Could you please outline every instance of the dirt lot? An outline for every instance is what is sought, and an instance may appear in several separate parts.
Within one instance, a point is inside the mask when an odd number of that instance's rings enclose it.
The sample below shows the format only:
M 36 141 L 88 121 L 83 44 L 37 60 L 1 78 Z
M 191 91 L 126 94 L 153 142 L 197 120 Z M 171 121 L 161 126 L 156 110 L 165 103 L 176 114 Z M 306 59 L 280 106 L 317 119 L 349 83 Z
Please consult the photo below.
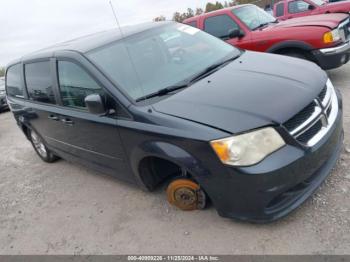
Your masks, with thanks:
M 334 83 L 342 91 L 344 102 L 345 148 L 338 163 L 331 176 L 315 195 L 300 208 L 285 219 L 266 225 L 255 225 L 224 219 L 218 216 L 213 208 L 204 211 L 182 212 L 171 207 L 167 204 L 164 192 L 146 193 L 134 187 L 62 160 L 53 164 L 46 164 L 40 161 L 18 128 L 9 112 L 0 114 L 0 254 L 160 254 L 317 254 L 350 254 L 350 83 L 350 65 L 328 73 Z

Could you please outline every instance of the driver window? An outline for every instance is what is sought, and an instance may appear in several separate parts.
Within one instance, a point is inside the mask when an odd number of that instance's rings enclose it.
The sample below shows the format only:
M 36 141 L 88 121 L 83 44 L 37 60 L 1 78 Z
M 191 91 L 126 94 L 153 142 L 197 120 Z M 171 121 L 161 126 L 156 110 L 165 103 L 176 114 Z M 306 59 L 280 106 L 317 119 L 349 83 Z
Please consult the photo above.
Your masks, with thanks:
M 229 34 L 230 31 L 236 29 L 240 29 L 236 22 L 230 17 L 227 15 L 218 15 L 220 16 L 216 16 L 210 17 L 205 20 L 204 31 L 212 35 L 222 39 L 223 38 L 228 38 Z
M 289 1 L 288 8 L 289 13 L 298 13 L 308 11 L 309 9 L 310 4 L 304 1 L 300 0 L 296 1 L 290 2 Z
M 91 94 L 99 94 L 103 97 L 106 97 L 101 87 L 80 67 L 74 63 L 66 61 L 58 61 L 58 74 L 59 86 L 62 102 L 64 106 L 69 107 L 80 109 L 87 110 L 86 106 L 84 101 L 85 97 Z

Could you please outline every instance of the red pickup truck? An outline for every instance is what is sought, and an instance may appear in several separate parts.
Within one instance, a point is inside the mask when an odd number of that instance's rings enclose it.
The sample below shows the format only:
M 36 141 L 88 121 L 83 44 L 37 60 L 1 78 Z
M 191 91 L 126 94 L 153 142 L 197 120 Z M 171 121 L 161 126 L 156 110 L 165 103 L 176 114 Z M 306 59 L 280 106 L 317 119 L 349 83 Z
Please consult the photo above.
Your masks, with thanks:
M 225 41 L 230 44 L 243 49 L 280 54 L 306 59 L 315 62 L 322 68 L 326 70 L 336 68 L 348 62 L 350 58 L 350 22 L 349 15 L 345 14 L 327 14 L 303 17 L 280 22 L 257 6 L 248 4 L 223 9 L 187 19 L 184 23 L 201 29 Z
M 273 9 L 274 16 L 280 20 L 284 20 L 297 17 L 313 15 L 329 13 L 350 13 L 350 0 L 345 1 L 335 2 L 329 3 L 325 1 L 321 0 L 284 0 L 279 2 L 274 5 L 274 11 Z

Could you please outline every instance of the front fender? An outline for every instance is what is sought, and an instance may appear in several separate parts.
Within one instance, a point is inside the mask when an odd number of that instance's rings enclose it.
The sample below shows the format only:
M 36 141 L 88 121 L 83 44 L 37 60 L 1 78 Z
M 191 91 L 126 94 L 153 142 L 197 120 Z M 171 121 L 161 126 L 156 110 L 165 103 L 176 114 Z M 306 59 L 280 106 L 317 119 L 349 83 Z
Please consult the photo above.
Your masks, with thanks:
M 138 183 L 141 188 L 148 191 L 149 190 L 144 183 L 142 177 L 139 167 L 142 160 L 148 157 L 155 157 L 167 160 L 179 166 L 182 170 L 187 171 L 193 175 L 194 177 L 208 175 L 209 171 L 202 165 L 201 161 L 180 147 L 171 143 L 162 141 L 146 141 L 137 147 L 132 151 L 130 156 L 131 168 L 136 177 Z

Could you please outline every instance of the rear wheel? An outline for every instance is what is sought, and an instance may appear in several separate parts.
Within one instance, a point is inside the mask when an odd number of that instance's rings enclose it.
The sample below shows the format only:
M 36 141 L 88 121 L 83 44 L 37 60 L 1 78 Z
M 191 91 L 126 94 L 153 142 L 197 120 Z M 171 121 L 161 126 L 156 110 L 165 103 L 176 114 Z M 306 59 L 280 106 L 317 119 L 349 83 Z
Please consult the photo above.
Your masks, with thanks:
M 167 194 L 168 202 L 182 210 L 187 211 L 196 210 L 205 208 L 206 204 L 206 196 L 204 192 L 197 183 L 191 180 L 187 179 L 177 179 L 170 183 L 167 189 Z
M 51 163 L 56 161 L 57 159 L 58 161 L 58 157 L 55 155 L 47 148 L 42 139 L 35 131 L 31 130 L 29 132 L 29 137 L 34 149 L 40 158 L 44 161 L 48 163 Z

